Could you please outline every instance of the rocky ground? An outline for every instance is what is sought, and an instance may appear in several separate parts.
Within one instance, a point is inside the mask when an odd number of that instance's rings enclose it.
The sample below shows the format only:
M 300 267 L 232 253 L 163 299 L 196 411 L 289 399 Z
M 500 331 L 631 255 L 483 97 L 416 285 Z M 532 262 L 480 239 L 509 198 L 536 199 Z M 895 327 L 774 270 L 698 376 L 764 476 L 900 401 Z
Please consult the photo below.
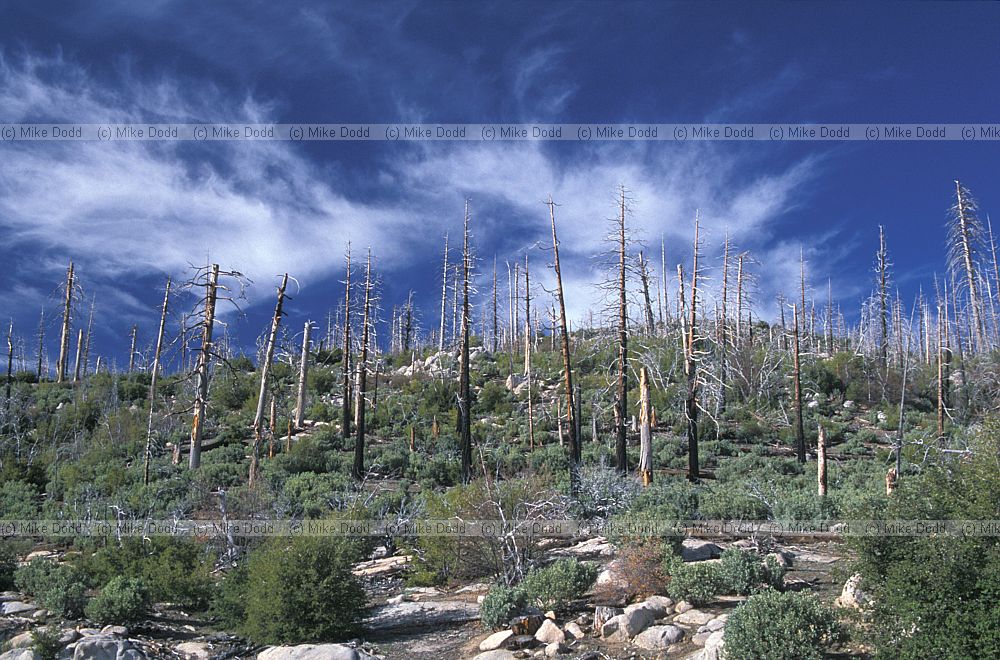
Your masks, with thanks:
M 88 627 L 85 622 L 58 621 L 16 592 L 0 592 L 0 639 L 8 640 L 0 647 L 0 660 L 43 660 L 33 648 L 31 631 L 43 627 L 60 631 L 61 660 L 140 660 L 144 658 L 170 658 L 192 660 L 255 658 L 262 660 L 296 660 L 388 658 L 505 660 L 510 658 L 559 657 L 576 660 L 677 658 L 718 659 L 726 620 L 742 597 L 720 597 L 709 606 L 698 608 L 657 595 L 637 603 L 608 605 L 595 596 L 578 602 L 570 611 L 529 614 L 514 620 L 509 629 L 493 632 L 483 630 L 479 623 L 479 602 L 489 588 L 487 584 L 474 584 L 454 589 L 406 588 L 401 576 L 410 558 L 396 555 L 358 565 L 354 571 L 366 582 L 374 608 L 365 623 L 366 638 L 346 644 L 306 645 L 273 648 L 257 647 L 234 635 L 214 630 L 208 622 L 164 604 L 158 604 L 149 619 L 133 627 L 109 626 L 101 629 Z M 778 556 L 788 565 L 786 588 L 813 591 L 825 601 L 853 608 L 861 596 L 845 585 L 844 553 L 841 544 L 827 542 L 779 547 Z M 598 581 L 615 580 L 613 547 L 598 537 L 549 551 L 555 556 L 573 556 L 602 564 L 605 569 Z M 682 552 L 686 561 L 714 561 L 727 544 L 688 539 Z M 846 650 L 844 656 L 859 655 Z

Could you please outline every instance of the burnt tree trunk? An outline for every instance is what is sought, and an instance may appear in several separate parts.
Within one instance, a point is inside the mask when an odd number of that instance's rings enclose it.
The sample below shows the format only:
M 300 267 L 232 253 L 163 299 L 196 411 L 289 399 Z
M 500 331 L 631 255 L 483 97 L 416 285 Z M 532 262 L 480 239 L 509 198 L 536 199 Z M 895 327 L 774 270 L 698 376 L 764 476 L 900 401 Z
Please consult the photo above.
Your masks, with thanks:
M 688 455 L 688 479 L 697 482 L 700 478 L 700 472 L 698 452 L 698 399 L 699 387 L 698 368 L 695 354 L 697 347 L 696 343 L 697 303 L 699 240 L 699 220 L 696 213 L 695 225 L 690 305 L 685 356 L 685 373 L 687 381 L 687 394 L 685 404 L 685 413 L 687 425 Z
M 640 371 L 640 441 L 639 472 L 643 486 L 649 486 L 652 482 L 653 471 L 652 467 L 653 457 L 651 428 L 652 412 L 647 369 L 644 365 Z
M 211 356 L 213 346 L 212 341 L 218 285 L 219 271 L 219 264 L 213 264 L 206 285 L 206 293 L 202 333 L 202 338 L 197 367 L 197 389 L 194 414 L 190 442 L 189 468 L 193 470 L 200 466 L 201 446 L 202 442 L 204 419 L 206 414 L 209 384 L 209 372 Z M 179 462 L 179 453 L 175 453 L 175 459 Z
M 459 421 L 462 483 L 468 483 L 471 479 L 472 442 L 471 432 L 470 355 L 470 324 L 469 283 L 471 264 L 471 258 L 469 242 L 469 203 L 466 199 L 463 235 L 462 289 L 463 293 L 462 306 L 460 357 L 459 400 Z
M 570 458 L 569 465 L 571 494 L 575 495 L 579 490 L 581 451 L 580 441 L 576 434 L 576 426 L 574 418 L 573 391 L 570 339 L 566 314 L 559 258 L 557 231 L 554 216 L 554 210 L 555 204 L 550 196 L 547 204 L 549 208 L 552 234 L 554 259 L 554 267 L 557 287 L 556 291 L 560 314 L 559 318 L 562 347 L 565 393 L 567 400 L 567 413 L 569 417 L 570 437 Z
M 152 451 L 153 419 L 154 415 L 156 390 L 160 368 L 160 361 L 163 343 L 168 307 L 171 284 L 170 278 L 168 276 L 161 311 L 161 316 L 158 330 L 150 381 L 149 398 L 149 412 L 144 457 L 143 483 L 149 485 L 149 474 Z
M 799 324 L 799 314 L 797 305 L 793 305 L 793 373 L 795 429 L 797 459 L 801 463 L 805 463 L 806 455 L 803 422 L 800 359 Z
M 628 415 L 628 387 L 627 376 L 628 344 L 626 274 L 625 192 L 623 187 L 620 192 L 620 211 L 617 224 L 619 265 L 618 274 L 618 349 L 616 395 L 616 405 L 618 412 L 618 422 L 616 426 L 616 462 L 618 471 L 623 475 L 628 473 L 627 454 L 627 434 L 626 419 Z
M 68 367 L 68 363 L 73 289 L 74 285 L 74 266 L 72 260 L 68 266 L 65 288 L 63 317 L 61 329 L 60 348 L 59 357 L 57 363 L 57 383 L 61 383 L 65 380 Z
M 296 412 L 294 424 L 296 428 L 302 428 L 304 418 L 306 402 L 306 390 L 308 373 L 311 329 L 311 321 L 306 321 L 304 327 L 302 349 L 300 358 L 300 362 L 297 395 Z
M 366 401 L 369 337 L 371 290 L 371 251 L 369 247 L 366 269 L 364 306 L 363 313 L 361 351 L 357 366 L 357 378 L 355 410 L 355 437 L 354 460 L 352 470 L 353 479 L 361 480 L 365 473 L 365 465 Z
M 346 269 L 344 315 L 343 331 L 342 362 L 343 379 L 342 390 L 342 437 L 346 442 L 351 434 L 351 362 L 350 357 L 351 353 L 350 336 L 350 293 L 351 261 L 350 246 L 348 242 L 346 257 Z
M 254 436 L 251 450 L 248 480 L 248 486 L 252 488 L 255 484 L 258 476 L 260 450 L 265 430 L 264 410 L 270 373 L 278 332 L 280 325 L 288 277 L 287 272 L 283 278 L 278 290 L 275 310 L 265 350 L 264 362 L 259 366 L 261 371 L 259 393 L 256 412 L 254 420 Z

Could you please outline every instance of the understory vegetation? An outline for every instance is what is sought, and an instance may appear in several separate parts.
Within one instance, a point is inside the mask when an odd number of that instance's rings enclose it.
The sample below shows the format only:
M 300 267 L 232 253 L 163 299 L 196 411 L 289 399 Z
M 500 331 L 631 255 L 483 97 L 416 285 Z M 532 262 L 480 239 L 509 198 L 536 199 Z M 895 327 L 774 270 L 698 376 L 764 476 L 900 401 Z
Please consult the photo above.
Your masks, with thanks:
M 361 633 L 370 602 L 351 566 L 374 555 L 412 555 L 404 580 L 410 585 L 452 587 L 479 580 L 494 584 L 481 608 L 484 627 L 495 628 L 526 607 L 558 610 L 602 587 L 593 564 L 547 557 L 553 520 L 606 532 L 630 584 L 627 600 L 660 593 L 698 606 L 725 594 L 749 597 L 726 626 L 726 643 L 734 657 L 815 657 L 843 636 L 829 613 L 806 595 L 782 592 L 785 568 L 767 549 L 728 549 L 717 563 L 679 561 L 680 533 L 668 527 L 681 521 L 994 520 L 1000 518 L 999 450 L 1000 326 L 981 298 L 957 301 L 944 290 L 936 311 L 922 295 L 910 320 L 888 287 L 884 236 L 877 257 L 879 281 L 856 326 L 848 326 L 831 301 L 806 300 L 805 262 L 791 304 L 782 296 L 779 319 L 768 322 L 749 312 L 750 283 L 727 238 L 719 291 L 705 286 L 697 256 L 677 295 L 650 292 L 648 261 L 637 261 L 626 231 L 626 194 L 623 188 L 607 288 L 617 296 L 605 322 L 567 327 L 562 297 L 511 284 L 510 319 L 472 324 L 468 296 L 470 253 L 466 240 L 464 280 L 445 280 L 440 330 L 421 331 L 411 299 L 392 310 L 388 347 L 369 338 L 376 314 L 369 256 L 361 305 L 353 288 L 342 312 L 353 315 L 313 341 L 283 326 L 284 278 L 270 331 L 254 355 L 242 355 L 224 338 L 210 339 L 215 292 L 237 290 L 239 273 L 199 269 L 193 284 L 202 343 L 159 369 L 160 351 L 123 371 L 83 368 L 71 381 L 62 352 L 57 378 L 25 366 L 10 374 L 0 436 L 0 520 L 325 522 L 346 534 L 266 537 L 227 529 L 193 536 L 54 535 L 35 539 L 58 552 L 23 564 L 33 545 L 24 539 L 0 541 L 0 589 L 15 587 L 62 616 L 111 623 L 134 622 L 162 602 L 201 613 L 259 643 L 344 640 Z M 1000 655 L 1000 554 L 995 535 L 854 537 L 858 571 L 876 603 L 863 623 L 878 636 L 866 641 L 885 657 Z M 425 526 L 442 522 L 493 524 L 488 534 L 439 534 Z M 554 206 L 550 206 L 554 260 L 559 263 Z M 539 295 L 525 326 L 516 315 Z M 957 213 L 969 213 L 960 187 Z M 70 267 L 66 309 L 75 291 Z

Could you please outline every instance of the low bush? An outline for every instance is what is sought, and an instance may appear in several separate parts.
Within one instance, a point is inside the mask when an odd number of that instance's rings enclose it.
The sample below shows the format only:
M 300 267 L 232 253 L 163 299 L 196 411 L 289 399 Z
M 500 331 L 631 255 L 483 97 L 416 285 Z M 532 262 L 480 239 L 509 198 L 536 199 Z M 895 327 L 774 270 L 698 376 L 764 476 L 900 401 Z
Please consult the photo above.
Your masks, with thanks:
M 785 569 L 772 557 L 764 558 L 754 552 L 746 551 L 736 548 L 730 548 L 723 552 L 718 568 L 720 585 L 724 592 L 728 594 L 747 595 L 768 587 L 779 589 L 783 588 Z
M 491 588 L 480 606 L 480 621 L 484 629 L 493 630 L 506 626 L 510 620 L 524 610 L 527 605 L 527 596 L 523 588 L 519 586 L 511 587 L 500 584 L 496 584 Z
M 155 537 L 151 539 L 124 539 L 121 545 L 107 546 L 80 560 L 77 565 L 86 575 L 91 586 L 96 587 L 108 583 L 118 576 L 141 580 L 150 597 L 154 602 L 167 601 L 186 608 L 203 609 L 208 604 L 212 583 L 210 573 L 214 565 L 214 555 L 201 544 L 191 540 L 166 537 Z
M 824 606 L 813 596 L 802 593 L 783 593 L 772 590 L 766 590 L 752 596 L 731 614 L 725 627 L 724 642 L 727 657 L 738 658 L 745 660 L 820 660 L 829 646 L 842 640 L 843 634 L 832 612 Z
M 356 634 L 365 611 L 366 596 L 363 588 L 351 572 L 351 565 L 360 558 L 359 547 L 346 538 L 300 537 L 294 539 L 272 538 L 250 554 L 246 571 L 251 578 L 244 583 L 245 610 L 241 631 L 257 643 L 275 644 L 345 640 Z
M 58 615 L 68 618 L 77 618 L 82 615 L 87 601 L 86 586 L 83 575 L 72 566 L 59 564 L 48 559 L 38 558 L 28 564 L 20 567 L 15 571 L 14 580 L 18 589 L 34 597 L 38 604 Z
M 704 605 L 713 601 L 715 597 L 724 592 L 723 586 L 717 564 L 702 562 L 684 563 L 682 559 L 669 552 L 664 562 L 664 572 L 671 576 L 668 585 L 668 595 L 675 600 L 684 600 L 696 606 Z
M 520 585 L 531 602 L 546 611 L 564 608 L 567 603 L 582 596 L 593 585 L 598 573 L 598 567 L 593 564 L 580 562 L 575 559 L 561 559 L 544 568 L 530 570 Z
M 103 624 L 129 624 L 141 620 L 148 610 L 150 603 L 149 593 L 141 579 L 122 576 L 118 576 L 109 581 L 101 591 L 99 595 L 89 601 L 85 608 L 86 616 L 93 621 Z
M 31 632 L 32 644 L 32 648 L 41 660 L 56 660 L 64 645 L 60 642 L 61 632 L 56 626 L 37 628 Z
M 17 555 L 11 543 L 0 541 L 0 591 L 12 590 L 15 586 L 14 581 L 14 574 L 17 567 Z

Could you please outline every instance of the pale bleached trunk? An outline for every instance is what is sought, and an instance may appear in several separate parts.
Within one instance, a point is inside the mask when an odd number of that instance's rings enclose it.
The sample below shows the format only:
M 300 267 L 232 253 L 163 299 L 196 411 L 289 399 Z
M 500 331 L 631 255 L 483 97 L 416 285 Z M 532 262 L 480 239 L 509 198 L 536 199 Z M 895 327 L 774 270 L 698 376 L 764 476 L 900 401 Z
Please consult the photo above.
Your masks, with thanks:
M 294 424 L 295 428 L 302 428 L 304 417 L 306 402 L 306 390 L 308 373 L 310 344 L 311 325 L 311 321 L 306 321 L 304 325 L 302 349 L 300 359 L 296 412 Z
M 644 365 L 640 371 L 640 440 L 639 473 L 644 487 L 652 483 L 653 470 L 652 465 L 653 458 L 651 426 L 652 416 L 651 403 L 647 369 Z
M 155 407 L 156 390 L 160 368 L 160 361 L 163 343 L 168 307 L 171 284 L 170 278 L 168 276 L 161 311 L 161 316 L 158 330 L 150 381 L 149 398 L 149 412 L 144 457 L 144 484 L 149 484 L 149 474 L 152 451 L 153 422 Z
M 264 423 L 264 410 L 271 367 L 282 315 L 282 310 L 288 278 L 287 272 L 283 278 L 278 290 L 276 306 L 265 350 L 264 362 L 260 367 L 261 372 L 259 392 L 256 412 L 253 425 L 254 429 L 254 436 L 251 450 L 248 486 L 252 488 L 255 484 L 258 476 L 260 450 L 265 428 Z
M 213 345 L 212 343 L 219 274 L 219 264 L 213 264 L 206 285 L 206 294 L 202 334 L 202 340 L 197 369 L 197 391 L 190 443 L 189 468 L 193 470 L 200 466 L 201 446 L 202 442 L 204 419 L 206 414 L 209 384 L 209 371 Z M 175 463 L 179 461 L 179 451 L 175 451 L 174 457 Z
M 72 260 L 68 266 L 64 297 L 64 305 L 61 332 L 59 357 L 57 363 L 57 383 L 61 383 L 65 380 L 68 367 L 70 336 L 70 330 L 72 307 L 72 301 L 74 282 L 74 266 Z

